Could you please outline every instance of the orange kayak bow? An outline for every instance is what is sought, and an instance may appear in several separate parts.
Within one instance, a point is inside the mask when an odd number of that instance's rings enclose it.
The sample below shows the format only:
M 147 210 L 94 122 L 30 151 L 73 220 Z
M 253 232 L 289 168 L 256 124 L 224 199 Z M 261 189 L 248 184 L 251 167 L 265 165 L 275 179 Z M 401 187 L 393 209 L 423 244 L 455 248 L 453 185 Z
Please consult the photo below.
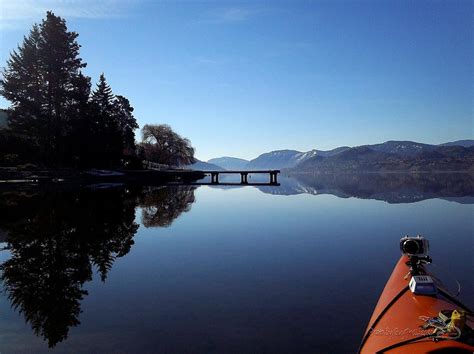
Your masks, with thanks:
M 408 353 L 415 354 L 419 353 L 446 354 L 464 353 L 469 354 L 474 353 L 473 319 L 471 311 L 454 296 L 447 292 L 436 278 L 425 270 L 425 265 L 432 261 L 425 253 L 419 258 L 416 253 L 408 254 L 402 249 L 403 255 L 396 265 L 381 295 L 370 320 L 360 346 L 359 353 L 364 354 L 371 353 L 385 353 L 389 354 Z

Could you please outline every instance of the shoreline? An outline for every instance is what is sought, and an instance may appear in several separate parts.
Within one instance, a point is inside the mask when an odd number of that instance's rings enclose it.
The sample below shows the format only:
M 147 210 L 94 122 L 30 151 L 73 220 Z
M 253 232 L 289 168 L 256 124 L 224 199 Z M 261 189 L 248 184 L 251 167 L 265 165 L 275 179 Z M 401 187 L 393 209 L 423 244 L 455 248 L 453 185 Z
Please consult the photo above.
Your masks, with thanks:
M 172 182 L 193 182 L 206 177 L 201 171 L 187 170 L 167 170 L 163 171 L 149 170 L 111 170 L 93 169 L 87 170 L 65 169 L 22 170 L 15 168 L 0 168 L 0 185 L 30 184 L 85 184 L 108 183 L 119 183 L 149 185 L 161 185 Z

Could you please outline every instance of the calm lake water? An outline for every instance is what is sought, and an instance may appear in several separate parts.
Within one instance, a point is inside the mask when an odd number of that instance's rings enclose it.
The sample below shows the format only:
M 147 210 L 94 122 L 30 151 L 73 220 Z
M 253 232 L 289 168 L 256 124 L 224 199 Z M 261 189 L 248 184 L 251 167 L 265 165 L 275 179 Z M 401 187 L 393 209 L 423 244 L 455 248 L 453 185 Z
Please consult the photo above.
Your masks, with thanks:
M 421 234 L 429 238 L 435 266 L 431 269 L 445 281 L 448 288 L 456 289 L 455 277 L 462 285 L 461 299 L 472 306 L 474 297 L 472 274 L 474 267 L 474 181 L 472 176 L 450 175 L 425 175 L 308 176 L 280 178 L 281 186 L 256 187 L 188 186 L 144 187 L 98 185 L 81 188 L 71 186 L 42 188 L 0 189 L 1 284 L 0 305 L 0 353 L 7 353 L 344 353 L 355 352 L 377 300 L 399 256 L 398 241 L 401 236 Z

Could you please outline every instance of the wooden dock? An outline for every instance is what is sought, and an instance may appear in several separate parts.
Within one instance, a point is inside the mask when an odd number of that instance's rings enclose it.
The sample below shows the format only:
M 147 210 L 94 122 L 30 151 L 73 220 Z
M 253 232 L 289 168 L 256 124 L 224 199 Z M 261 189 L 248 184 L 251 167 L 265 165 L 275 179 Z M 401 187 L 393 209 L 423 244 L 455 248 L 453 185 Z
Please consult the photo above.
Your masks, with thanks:
M 177 168 L 172 166 L 160 164 L 144 160 L 142 163 L 144 168 L 146 169 L 165 172 L 168 173 L 174 173 L 179 178 L 180 174 L 184 176 L 195 173 L 200 174 L 211 176 L 211 180 L 210 184 L 243 185 L 279 185 L 278 183 L 277 176 L 280 172 L 280 170 L 186 170 Z M 219 174 L 240 174 L 241 178 L 241 183 L 219 183 Z M 269 174 L 269 183 L 248 183 L 248 174 Z M 208 183 L 203 182 L 202 185 L 206 184 Z
M 233 170 L 224 170 L 220 171 L 198 171 L 211 176 L 211 184 L 219 184 L 219 174 L 240 174 L 241 178 L 240 184 L 245 184 L 245 185 L 249 184 L 248 179 L 248 174 L 268 174 L 270 178 L 269 183 L 271 185 L 278 185 L 277 176 L 279 172 L 280 174 L 280 170 L 257 170 L 253 171 Z

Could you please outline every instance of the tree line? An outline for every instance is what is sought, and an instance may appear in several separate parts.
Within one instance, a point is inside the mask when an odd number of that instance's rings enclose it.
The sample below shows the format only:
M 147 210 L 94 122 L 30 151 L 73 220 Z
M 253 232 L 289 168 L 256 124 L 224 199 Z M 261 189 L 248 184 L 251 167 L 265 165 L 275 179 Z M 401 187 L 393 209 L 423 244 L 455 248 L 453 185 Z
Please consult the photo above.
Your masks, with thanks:
M 0 92 L 11 104 L 7 111 L 8 125 L 6 129 L 0 129 L 0 165 L 12 165 L 29 162 L 49 167 L 115 167 L 131 161 L 146 158 L 156 162 L 177 165 L 194 162 L 194 150 L 187 139 L 183 139 L 166 125 L 148 125 L 143 133 L 143 141 L 137 146 L 135 139 L 135 130 L 139 128 L 133 113 L 134 109 L 126 97 L 114 94 L 102 73 L 94 89 L 91 86 L 91 79 L 82 72 L 87 65 L 79 55 L 80 46 L 77 41 L 78 34 L 68 30 L 65 20 L 48 10 L 44 20 L 39 24 L 35 24 L 16 50 L 12 51 L 1 73 Z M 163 133 L 149 135 L 150 131 Z

